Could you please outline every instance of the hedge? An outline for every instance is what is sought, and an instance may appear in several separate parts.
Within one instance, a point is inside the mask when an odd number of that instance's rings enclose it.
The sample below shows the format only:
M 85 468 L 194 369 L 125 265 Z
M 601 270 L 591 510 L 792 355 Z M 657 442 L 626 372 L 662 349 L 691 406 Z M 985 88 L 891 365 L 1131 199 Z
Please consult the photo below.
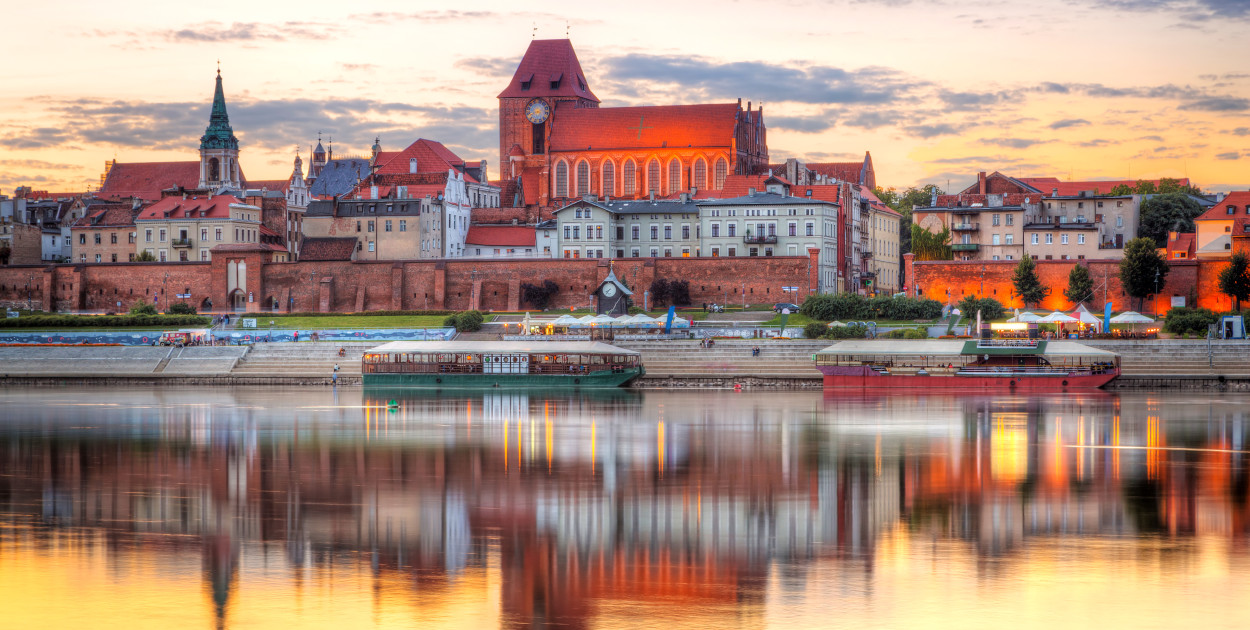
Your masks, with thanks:
M 479 311 L 473 310 L 469 310 L 449 316 L 444 321 L 444 326 L 453 327 L 460 332 L 471 332 L 480 330 L 484 319 L 483 315 Z
M 1208 325 L 1219 323 L 1221 315 L 1207 308 L 1197 308 L 1177 307 L 1169 310 L 1166 316 L 1165 325 L 1165 330 L 1170 333 L 1179 334 L 1198 334 L 1205 337 L 1208 331 Z
M 267 311 L 254 314 L 257 318 L 306 317 L 351 316 L 441 316 L 454 315 L 457 311 L 447 310 L 381 310 L 377 311 L 371 311 L 348 313 L 300 312 L 287 313 L 283 312 L 271 312 Z
M 983 321 L 987 321 L 1000 319 L 1006 314 L 1006 310 L 1003 304 L 993 298 L 979 298 L 972 295 L 968 295 L 961 300 L 957 305 L 961 312 L 964 318 L 976 319 L 977 310 L 981 311 Z
M 939 301 L 923 298 L 878 296 L 870 298 L 850 293 L 816 295 L 807 298 L 800 308 L 800 313 L 816 320 L 832 321 L 836 319 L 881 320 L 933 320 L 941 316 L 942 305 Z
M 190 315 L 114 315 L 94 316 L 72 315 L 39 315 L 5 319 L 0 319 L 0 328 L 46 328 L 50 329 L 65 328 L 96 327 L 104 328 L 117 327 L 151 327 L 162 328 L 185 327 L 207 327 L 212 323 L 209 317 Z

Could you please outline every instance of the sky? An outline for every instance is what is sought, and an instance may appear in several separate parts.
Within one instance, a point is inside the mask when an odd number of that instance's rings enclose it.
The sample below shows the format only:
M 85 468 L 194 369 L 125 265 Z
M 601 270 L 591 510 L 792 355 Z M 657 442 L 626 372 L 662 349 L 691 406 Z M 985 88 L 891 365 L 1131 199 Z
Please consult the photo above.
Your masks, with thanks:
M 422 137 L 441 141 L 467 159 L 487 159 L 493 178 L 498 176 L 498 96 L 532 38 L 571 38 L 592 89 L 606 106 L 748 101 L 764 106 L 771 160 L 852 161 L 871 150 L 879 185 L 899 188 L 934 183 L 945 189 L 963 189 L 982 170 L 1069 180 L 1187 177 L 1207 191 L 1250 189 L 1250 0 L 1045 0 L 971 3 L 946 0 L 797 0 L 684 2 L 636 0 L 627 3 L 515 2 L 378 2 L 67 2 L 52 0 L 8 9 L 0 84 L 0 195 L 20 185 L 57 192 L 98 187 L 105 160 L 136 162 L 198 159 L 198 140 L 207 123 L 218 59 L 244 173 L 251 180 L 287 178 L 298 150 L 307 162 L 311 144 L 333 137 L 336 154 L 366 154 L 377 136 L 385 150 L 397 150 Z

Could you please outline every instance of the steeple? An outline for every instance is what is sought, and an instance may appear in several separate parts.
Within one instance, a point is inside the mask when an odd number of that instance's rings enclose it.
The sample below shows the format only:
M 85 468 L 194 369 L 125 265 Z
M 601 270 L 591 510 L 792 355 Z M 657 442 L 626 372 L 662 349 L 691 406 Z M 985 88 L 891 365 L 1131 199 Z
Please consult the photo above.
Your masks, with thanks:
M 229 149 L 238 150 L 238 141 L 233 132 L 229 122 L 220 70 L 218 69 L 215 86 L 214 96 L 211 109 L 209 125 L 201 139 L 200 149 Z

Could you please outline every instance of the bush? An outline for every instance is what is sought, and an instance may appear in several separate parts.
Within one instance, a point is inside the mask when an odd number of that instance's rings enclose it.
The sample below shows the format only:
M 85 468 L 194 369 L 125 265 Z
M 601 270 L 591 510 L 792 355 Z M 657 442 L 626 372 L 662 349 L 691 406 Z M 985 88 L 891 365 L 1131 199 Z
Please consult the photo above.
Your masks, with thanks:
M 868 333 L 868 327 L 861 324 L 852 324 L 845 326 L 828 327 L 825 337 L 831 339 L 853 339 L 866 338 Z
M 449 327 L 453 327 L 460 332 L 473 332 L 481 329 L 484 318 L 481 312 L 475 310 L 471 310 L 448 316 L 444 321 L 444 326 Z
M 298 312 L 286 313 L 265 313 L 264 317 L 269 318 L 292 317 L 318 317 L 347 315 L 352 316 L 438 316 L 453 315 L 457 312 L 445 309 L 437 310 L 384 310 L 349 313 Z
M 167 311 L 168 314 L 183 315 L 193 315 L 197 314 L 197 309 L 193 306 L 184 302 L 179 302 L 170 305 Z
M 961 311 L 965 318 L 975 319 L 977 311 L 981 311 L 983 321 L 987 321 L 999 319 L 1005 315 L 1006 311 L 1005 307 L 999 302 L 992 298 L 978 298 L 972 295 L 968 295 L 961 300 L 957 306 Z
M 887 320 L 933 320 L 941 316 L 942 305 L 939 301 L 923 298 L 878 296 L 873 298 L 865 298 L 857 294 L 840 293 L 815 295 L 806 299 L 800 308 L 801 313 L 813 319 L 831 321 L 836 319 Z
M 142 327 L 174 328 L 181 327 L 203 327 L 211 324 L 210 318 L 196 315 L 148 315 L 107 315 L 103 316 L 81 315 L 38 315 L 7 319 L 0 319 L 0 328 L 42 328 L 51 329 L 93 327 L 105 328 Z
M 1193 308 L 1179 307 L 1170 309 L 1166 315 L 1165 330 L 1170 333 L 1179 334 L 1191 333 L 1205 337 L 1209 325 L 1218 323 L 1221 315 L 1207 308 Z
M 521 285 L 521 289 L 522 299 L 535 308 L 541 310 L 545 310 L 549 305 L 553 297 L 558 294 L 560 290 L 559 285 L 551 280 L 546 280 L 541 284 L 537 285 L 533 284 L 525 283 Z
M 805 337 L 809 339 L 817 339 L 823 337 L 827 330 L 828 329 L 827 322 L 812 322 L 805 325 L 803 329 Z
M 927 339 L 928 337 L 927 332 L 919 329 L 896 329 L 881 335 L 882 338 L 891 339 Z
M 150 304 L 141 299 L 132 305 L 129 311 L 130 315 L 157 315 L 157 308 L 152 304 Z

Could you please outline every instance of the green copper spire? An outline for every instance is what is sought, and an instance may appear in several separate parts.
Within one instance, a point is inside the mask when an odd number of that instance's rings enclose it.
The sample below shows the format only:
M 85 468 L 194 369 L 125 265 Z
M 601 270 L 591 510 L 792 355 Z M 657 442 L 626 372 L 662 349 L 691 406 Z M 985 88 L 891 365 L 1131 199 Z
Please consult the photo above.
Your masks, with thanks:
M 201 139 L 200 149 L 238 149 L 238 142 L 229 123 L 220 71 L 218 70 L 212 107 L 210 117 L 210 121 L 205 133 Z

